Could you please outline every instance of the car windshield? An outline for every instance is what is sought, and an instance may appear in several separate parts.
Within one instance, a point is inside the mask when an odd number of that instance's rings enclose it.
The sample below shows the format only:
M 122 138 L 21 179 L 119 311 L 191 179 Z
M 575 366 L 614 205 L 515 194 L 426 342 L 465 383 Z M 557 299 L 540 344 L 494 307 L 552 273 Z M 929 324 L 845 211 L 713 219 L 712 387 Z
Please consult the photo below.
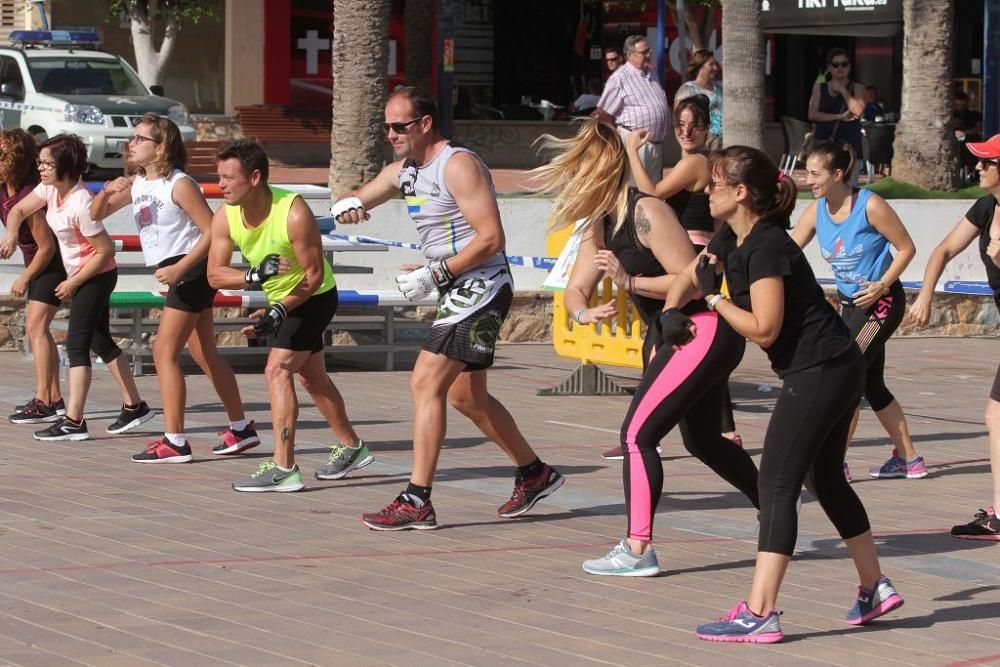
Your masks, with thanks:
M 36 91 L 45 94 L 82 95 L 149 95 L 148 91 L 134 73 L 118 59 L 79 58 L 73 57 L 28 58 L 28 66 Z

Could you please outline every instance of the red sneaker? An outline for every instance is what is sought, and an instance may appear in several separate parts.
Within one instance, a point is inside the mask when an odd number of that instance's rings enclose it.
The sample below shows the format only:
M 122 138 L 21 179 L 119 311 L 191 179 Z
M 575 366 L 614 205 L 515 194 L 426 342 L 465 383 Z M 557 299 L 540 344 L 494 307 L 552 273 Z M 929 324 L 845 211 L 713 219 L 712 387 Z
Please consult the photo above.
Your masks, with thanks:
M 138 463 L 188 463 L 192 461 L 192 453 L 189 444 L 177 446 L 171 442 L 164 436 L 147 444 L 146 449 L 142 452 L 131 456 L 132 461 Z
M 251 420 L 245 429 L 237 431 L 228 428 L 222 431 L 218 432 L 218 435 L 223 436 L 222 441 L 212 449 L 214 455 L 230 455 L 242 453 L 244 451 L 260 444 L 260 440 L 255 428 L 255 422 Z
M 401 493 L 392 503 L 377 513 L 363 514 L 360 521 L 372 530 L 387 531 L 394 531 L 410 529 L 425 530 L 438 528 L 434 509 L 429 499 L 422 507 L 418 508 L 413 504 Z
M 539 474 L 533 478 L 524 480 L 515 484 L 511 498 L 498 509 L 498 515 L 502 518 L 514 518 L 529 512 L 538 501 L 559 489 L 565 483 L 565 478 L 557 471 L 546 463 Z

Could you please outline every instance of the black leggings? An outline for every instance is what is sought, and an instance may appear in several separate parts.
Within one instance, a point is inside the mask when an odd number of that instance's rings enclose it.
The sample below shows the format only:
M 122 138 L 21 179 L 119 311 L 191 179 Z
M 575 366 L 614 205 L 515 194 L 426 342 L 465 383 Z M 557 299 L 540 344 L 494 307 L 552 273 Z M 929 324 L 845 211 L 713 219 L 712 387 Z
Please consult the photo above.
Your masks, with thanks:
M 864 309 L 845 304 L 842 308 L 842 317 L 863 354 L 866 367 L 866 372 L 863 396 L 876 413 L 889 406 L 896 399 L 886 386 L 884 378 L 885 358 L 885 345 L 902 321 L 906 305 L 905 295 L 901 282 L 897 281 L 890 288 L 889 292 L 881 297 L 874 305 Z
M 691 316 L 698 329 L 696 338 L 676 352 L 669 346 L 662 346 L 648 364 L 630 406 L 621 429 L 621 439 L 624 455 L 623 476 L 628 524 L 628 537 L 651 541 L 653 520 L 663 487 L 663 468 L 656 446 L 679 423 L 684 446 L 689 452 L 738 489 L 757 507 L 757 468 L 745 450 L 720 435 L 726 383 L 743 356 L 746 341 L 737 334 L 716 313 L 702 312 Z
M 110 335 L 109 320 L 109 298 L 117 283 L 117 268 L 88 279 L 78 290 L 71 301 L 67 340 L 65 344 L 71 367 L 91 366 L 91 350 L 100 357 L 104 363 L 110 363 L 121 354 L 121 350 Z
M 760 523 L 758 550 L 791 556 L 796 543 L 798 518 L 795 505 L 803 484 L 807 483 L 842 538 L 850 539 L 871 528 L 863 505 L 844 476 L 843 467 L 847 436 L 855 409 L 860 399 L 863 381 L 863 358 L 857 347 L 851 347 L 846 353 L 819 366 L 786 375 L 765 435 L 759 475 Z

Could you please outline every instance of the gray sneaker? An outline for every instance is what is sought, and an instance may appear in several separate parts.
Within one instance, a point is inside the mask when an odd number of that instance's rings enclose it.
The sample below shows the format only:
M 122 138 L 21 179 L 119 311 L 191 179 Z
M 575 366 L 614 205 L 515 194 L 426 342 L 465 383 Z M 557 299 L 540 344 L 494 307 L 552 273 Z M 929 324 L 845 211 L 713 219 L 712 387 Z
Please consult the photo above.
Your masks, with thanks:
M 233 490 L 244 492 L 292 492 L 301 490 L 304 486 L 297 464 L 289 471 L 280 470 L 272 459 L 261 462 L 256 471 L 248 478 L 232 483 Z
M 323 480 L 338 480 L 346 477 L 352 472 L 368 465 L 374 461 L 374 457 L 369 451 L 363 440 L 359 440 L 358 447 L 351 447 L 338 443 L 332 447 L 327 464 L 315 472 L 316 479 Z
M 582 566 L 584 571 L 590 574 L 597 575 L 627 576 L 636 577 L 649 577 L 659 575 L 661 571 L 655 549 L 649 548 L 644 555 L 639 556 L 632 552 L 625 538 L 607 554 L 601 558 L 584 561 Z

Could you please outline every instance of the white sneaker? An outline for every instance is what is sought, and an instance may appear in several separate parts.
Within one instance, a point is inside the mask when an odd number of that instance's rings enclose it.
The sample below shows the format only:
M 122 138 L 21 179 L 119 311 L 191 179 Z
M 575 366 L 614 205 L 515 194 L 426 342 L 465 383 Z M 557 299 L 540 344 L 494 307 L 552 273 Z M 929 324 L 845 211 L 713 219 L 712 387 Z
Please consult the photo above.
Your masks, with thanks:
M 602 558 L 584 561 L 582 566 L 584 571 L 590 574 L 599 575 L 645 577 L 658 576 L 661 572 L 655 550 L 651 548 L 640 556 L 632 552 L 626 539 L 624 539 Z

